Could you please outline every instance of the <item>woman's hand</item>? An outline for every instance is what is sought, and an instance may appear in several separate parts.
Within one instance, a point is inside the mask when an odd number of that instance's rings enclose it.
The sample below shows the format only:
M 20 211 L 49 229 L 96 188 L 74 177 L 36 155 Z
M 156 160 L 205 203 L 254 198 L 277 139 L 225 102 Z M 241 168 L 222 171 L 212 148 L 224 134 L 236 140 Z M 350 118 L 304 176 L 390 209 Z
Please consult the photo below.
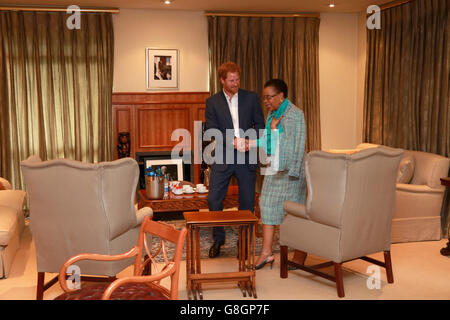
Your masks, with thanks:
M 283 114 L 279 119 L 277 119 L 274 117 L 272 118 L 271 123 L 271 130 L 273 130 L 277 129 L 277 127 L 279 123 L 284 116 Z

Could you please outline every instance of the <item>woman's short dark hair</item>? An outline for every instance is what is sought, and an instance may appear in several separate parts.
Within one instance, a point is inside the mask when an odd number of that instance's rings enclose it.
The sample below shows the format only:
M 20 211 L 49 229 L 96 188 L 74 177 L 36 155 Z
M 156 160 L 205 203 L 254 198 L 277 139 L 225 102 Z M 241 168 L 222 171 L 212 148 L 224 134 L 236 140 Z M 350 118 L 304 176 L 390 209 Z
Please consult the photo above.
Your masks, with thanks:
M 269 80 L 265 83 L 264 88 L 268 87 L 272 87 L 279 92 L 281 92 L 284 94 L 284 98 L 287 98 L 288 90 L 287 84 L 282 80 L 280 79 L 272 79 L 270 80 Z

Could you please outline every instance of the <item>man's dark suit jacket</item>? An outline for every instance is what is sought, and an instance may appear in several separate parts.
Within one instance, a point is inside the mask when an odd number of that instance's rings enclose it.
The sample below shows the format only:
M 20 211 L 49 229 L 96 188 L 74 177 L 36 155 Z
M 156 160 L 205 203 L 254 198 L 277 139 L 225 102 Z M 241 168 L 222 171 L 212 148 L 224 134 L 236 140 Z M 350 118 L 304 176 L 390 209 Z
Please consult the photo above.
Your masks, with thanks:
M 206 102 L 205 119 L 206 117 L 206 129 L 214 128 L 220 130 L 223 135 L 223 153 L 224 155 L 223 164 L 216 163 L 211 166 L 213 170 L 223 171 L 227 168 L 226 159 L 226 152 L 233 152 L 235 161 L 237 152 L 232 145 L 233 141 L 226 141 L 226 130 L 229 129 L 234 130 L 233 123 L 227 100 L 222 89 L 221 91 L 208 98 Z M 259 130 L 265 128 L 265 122 L 260 103 L 257 94 L 253 92 L 241 89 L 238 90 L 238 104 L 239 128 L 245 131 L 251 128 L 255 129 L 259 138 Z M 246 164 L 250 170 L 256 170 L 258 165 L 256 164 L 248 164 L 248 151 L 246 154 Z

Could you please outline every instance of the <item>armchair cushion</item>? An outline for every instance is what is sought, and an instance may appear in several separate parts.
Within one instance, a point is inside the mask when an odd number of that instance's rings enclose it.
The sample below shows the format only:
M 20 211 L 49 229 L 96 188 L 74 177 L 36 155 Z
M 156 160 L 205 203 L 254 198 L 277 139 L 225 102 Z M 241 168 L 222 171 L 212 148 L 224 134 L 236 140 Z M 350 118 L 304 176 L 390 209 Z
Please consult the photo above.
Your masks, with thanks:
M 412 178 L 414 173 L 415 165 L 414 158 L 411 156 L 404 156 L 401 161 L 399 167 L 399 169 L 397 175 L 397 183 L 408 184 L 409 184 Z
M 306 212 L 306 208 L 304 204 L 297 203 L 292 201 L 285 201 L 283 205 L 283 209 L 289 214 L 305 219 L 309 219 L 309 217 Z
M 18 216 L 19 214 L 23 215 L 23 206 L 26 194 L 24 191 L 20 190 L 2 190 L 0 193 L 0 205 L 12 208 L 16 210 Z
M 406 151 L 405 154 L 413 154 L 415 160 L 415 164 L 416 168 L 411 183 L 418 185 L 427 185 L 432 188 L 440 188 L 443 192 L 444 188 L 440 183 L 440 178 L 448 176 L 449 164 L 450 162 L 448 158 L 441 156 L 436 154 L 418 151 Z
M 9 243 L 13 235 L 16 231 L 16 226 L 18 222 L 17 215 L 17 211 L 12 208 L 4 206 L 0 206 L 0 246 L 7 246 Z

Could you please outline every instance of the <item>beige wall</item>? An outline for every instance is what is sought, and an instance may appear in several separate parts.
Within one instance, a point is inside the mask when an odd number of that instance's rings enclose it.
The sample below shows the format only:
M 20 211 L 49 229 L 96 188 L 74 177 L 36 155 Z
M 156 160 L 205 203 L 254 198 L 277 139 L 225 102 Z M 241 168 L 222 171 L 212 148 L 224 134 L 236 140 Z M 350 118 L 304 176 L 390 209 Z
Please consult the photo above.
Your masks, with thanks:
M 357 97 L 356 106 L 356 124 L 357 144 L 363 142 L 363 123 L 364 97 L 365 81 L 366 59 L 366 33 L 367 29 L 366 22 L 367 21 L 366 12 L 361 12 L 358 16 L 358 43 L 357 66 L 357 90 L 356 99 Z
M 180 91 L 209 91 L 209 65 L 207 31 L 207 22 L 203 12 L 142 10 L 121 9 L 120 14 L 114 15 L 115 41 L 114 92 L 145 92 L 145 47 L 174 48 L 180 49 Z M 321 13 L 319 52 L 320 94 L 322 148 L 352 148 L 361 141 L 362 131 L 362 110 L 364 83 L 365 45 L 365 34 L 362 28 L 362 18 L 357 14 L 345 14 Z
M 321 18 L 319 36 L 319 66 L 320 88 L 321 125 L 322 145 L 323 150 L 333 148 L 344 149 L 354 147 L 357 143 L 360 135 L 357 131 L 356 117 L 357 85 L 357 70 L 358 14 L 336 14 L 322 13 Z
M 137 9 L 121 9 L 119 14 L 114 15 L 115 52 L 114 75 L 114 92 L 146 92 L 145 67 L 145 47 L 168 49 L 179 49 L 180 68 L 179 73 L 179 91 L 190 92 L 202 92 L 209 91 L 209 63 L 207 29 L 207 22 L 203 12 L 185 11 L 165 11 Z

